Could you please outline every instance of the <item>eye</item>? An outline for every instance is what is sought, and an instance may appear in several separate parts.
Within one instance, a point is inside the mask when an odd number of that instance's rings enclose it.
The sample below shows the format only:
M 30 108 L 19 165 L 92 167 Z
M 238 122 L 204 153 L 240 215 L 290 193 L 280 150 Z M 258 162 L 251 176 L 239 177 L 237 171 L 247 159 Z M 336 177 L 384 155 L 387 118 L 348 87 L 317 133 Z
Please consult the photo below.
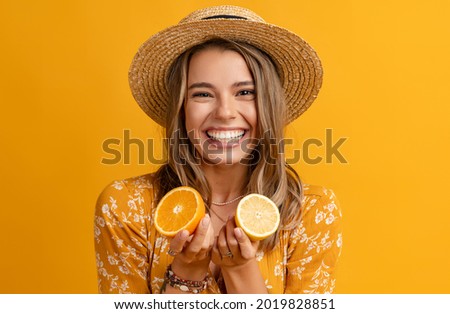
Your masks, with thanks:
M 240 96 L 253 96 L 255 95 L 255 91 L 253 90 L 243 90 L 239 91 L 237 95 Z
M 212 96 L 208 93 L 204 92 L 197 92 L 199 93 L 195 93 L 191 96 L 196 97 L 210 97 Z

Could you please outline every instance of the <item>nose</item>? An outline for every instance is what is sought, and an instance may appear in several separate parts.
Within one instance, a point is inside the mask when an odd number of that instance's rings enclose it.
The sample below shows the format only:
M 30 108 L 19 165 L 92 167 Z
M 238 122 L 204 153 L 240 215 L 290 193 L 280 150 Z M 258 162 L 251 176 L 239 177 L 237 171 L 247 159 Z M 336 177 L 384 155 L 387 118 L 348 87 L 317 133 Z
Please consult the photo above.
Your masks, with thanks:
M 236 105 L 233 99 L 229 97 L 219 97 L 216 102 L 216 106 L 214 114 L 214 118 L 220 120 L 226 120 L 235 119 L 237 115 L 236 106 Z

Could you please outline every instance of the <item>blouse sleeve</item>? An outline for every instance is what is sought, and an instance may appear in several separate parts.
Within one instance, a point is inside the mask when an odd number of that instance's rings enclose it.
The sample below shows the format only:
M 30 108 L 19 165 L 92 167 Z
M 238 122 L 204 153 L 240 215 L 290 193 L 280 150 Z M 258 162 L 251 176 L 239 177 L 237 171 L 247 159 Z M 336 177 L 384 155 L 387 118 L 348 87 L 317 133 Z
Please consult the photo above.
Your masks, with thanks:
M 147 236 L 145 224 L 139 203 L 139 197 L 129 191 L 126 184 L 122 181 L 115 181 L 104 189 L 98 198 L 95 211 L 94 232 L 96 259 L 98 275 L 98 289 L 100 293 L 150 293 L 147 282 L 148 264 Z
M 287 273 L 287 282 L 285 293 L 332 293 L 335 286 L 335 272 L 336 264 L 342 248 L 342 214 L 335 196 L 331 190 L 315 187 L 316 188 L 305 192 L 306 197 L 303 209 L 303 218 L 299 226 L 293 230 L 290 236 L 288 248 Z

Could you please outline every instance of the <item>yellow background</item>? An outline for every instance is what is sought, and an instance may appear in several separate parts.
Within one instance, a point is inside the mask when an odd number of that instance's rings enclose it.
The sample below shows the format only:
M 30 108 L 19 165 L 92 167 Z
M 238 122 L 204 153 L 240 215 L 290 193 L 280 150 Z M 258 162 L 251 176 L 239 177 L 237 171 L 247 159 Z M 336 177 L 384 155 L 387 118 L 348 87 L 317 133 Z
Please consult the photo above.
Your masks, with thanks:
M 102 166 L 101 159 L 107 156 L 100 147 L 106 138 L 122 138 L 123 129 L 130 129 L 132 137 L 145 139 L 158 137 L 161 131 L 135 104 L 128 88 L 127 73 L 130 62 L 139 45 L 150 35 L 167 26 L 175 23 L 192 10 L 209 5 L 230 3 L 249 7 L 271 22 L 286 27 L 301 35 L 319 52 L 325 69 L 324 84 L 318 100 L 308 112 L 288 128 L 288 136 L 295 136 L 298 149 L 306 138 L 324 139 L 327 127 L 333 129 L 333 138 L 349 137 L 340 150 L 349 162 L 311 165 L 301 162 L 295 166 L 305 181 L 330 187 L 338 196 L 344 212 L 344 249 L 339 268 L 336 293 L 450 293 L 450 207 L 448 197 L 450 114 L 450 97 L 448 91 L 450 68 L 450 2 L 445 0 L 413 1 L 402 0 L 232 1 L 99 1 L 3 0 L 0 5 L 0 49 L 1 155 L 0 293 L 96 293 L 96 276 L 92 229 L 94 203 L 101 189 L 112 180 L 149 172 L 156 167 L 147 164 L 138 166 L 136 153 L 130 165 Z M 310 153 L 323 156 L 323 148 Z

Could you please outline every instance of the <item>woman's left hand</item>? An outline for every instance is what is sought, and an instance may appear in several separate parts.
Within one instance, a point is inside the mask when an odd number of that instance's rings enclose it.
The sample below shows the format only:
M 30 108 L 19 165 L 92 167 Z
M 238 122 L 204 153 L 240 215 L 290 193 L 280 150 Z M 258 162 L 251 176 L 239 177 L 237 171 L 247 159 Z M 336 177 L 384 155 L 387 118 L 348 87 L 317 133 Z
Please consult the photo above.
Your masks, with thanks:
M 220 231 L 212 251 L 212 261 L 217 265 L 224 267 L 230 267 L 243 265 L 255 258 L 259 243 L 260 241 L 252 242 L 241 228 L 237 228 L 233 217 L 227 221 Z

